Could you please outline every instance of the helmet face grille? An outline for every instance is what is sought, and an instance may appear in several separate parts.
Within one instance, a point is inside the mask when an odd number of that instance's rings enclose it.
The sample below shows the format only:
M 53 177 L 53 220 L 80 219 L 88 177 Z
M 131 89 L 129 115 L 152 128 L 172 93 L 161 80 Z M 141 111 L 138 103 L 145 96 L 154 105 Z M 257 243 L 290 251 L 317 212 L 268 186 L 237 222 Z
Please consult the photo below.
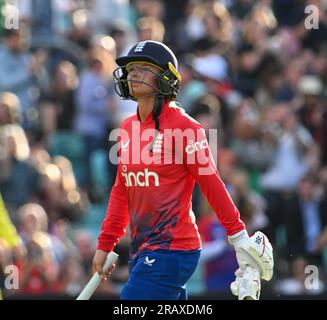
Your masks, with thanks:
M 137 69 L 141 69 L 142 73 L 141 79 L 135 80 L 133 74 L 128 80 L 128 72 L 125 66 L 121 66 L 114 70 L 113 75 L 115 81 L 115 85 L 114 87 L 116 92 L 122 99 L 126 100 L 130 99 L 132 100 L 136 100 L 133 93 L 130 89 L 133 86 L 129 86 L 129 83 L 140 83 L 144 85 L 148 86 L 154 89 L 154 93 L 147 94 L 146 96 L 156 95 L 160 95 L 164 96 L 168 100 L 174 100 L 178 94 L 179 86 L 179 80 L 176 79 L 175 80 L 169 69 L 162 73 L 156 73 L 150 70 L 143 67 L 136 67 Z M 145 82 L 144 83 L 145 72 L 150 72 L 154 74 L 157 80 L 157 87 L 155 87 Z M 131 72 L 135 72 L 136 68 L 135 70 Z

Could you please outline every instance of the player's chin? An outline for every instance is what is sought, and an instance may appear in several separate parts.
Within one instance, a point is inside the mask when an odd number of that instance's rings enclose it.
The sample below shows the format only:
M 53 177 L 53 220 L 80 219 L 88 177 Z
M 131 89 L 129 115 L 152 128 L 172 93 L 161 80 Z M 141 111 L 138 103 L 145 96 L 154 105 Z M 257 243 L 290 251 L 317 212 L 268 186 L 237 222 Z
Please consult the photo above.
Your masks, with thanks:
M 146 92 L 143 90 L 132 90 L 132 94 L 134 98 L 138 99 L 148 95 L 148 92 Z M 133 89 L 135 89 L 134 87 Z

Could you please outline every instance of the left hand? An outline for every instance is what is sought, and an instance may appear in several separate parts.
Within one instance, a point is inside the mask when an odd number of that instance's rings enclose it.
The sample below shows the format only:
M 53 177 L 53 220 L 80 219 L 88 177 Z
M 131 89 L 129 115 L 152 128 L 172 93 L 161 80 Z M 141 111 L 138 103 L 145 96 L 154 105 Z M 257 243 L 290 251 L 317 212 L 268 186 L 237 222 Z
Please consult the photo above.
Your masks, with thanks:
M 247 266 L 251 266 L 260 272 L 261 278 L 267 281 L 270 281 L 273 275 L 273 268 L 274 264 L 273 255 L 273 250 L 271 245 L 268 239 L 262 232 L 258 231 L 252 236 L 248 237 L 246 230 L 242 230 L 236 234 L 228 237 L 229 242 L 235 247 L 237 260 L 239 265 L 240 269 L 244 271 Z
M 228 237 L 229 242 L 235 247 L 237 260 L 240 268 L 235 271 L 236 280 L 231 284 L 231 290 L 234 295 L 238 296 L 238 300 L 259 300 L 261 289 L 261 283 L 260 278 L 268 281 L 272 278 L 273 272 L 273 264 L 274 266 L 273 258 L 272 247 L 267 237 L 261 232 L 256 232 L 250 239 L 245 229 L 236 234 Z

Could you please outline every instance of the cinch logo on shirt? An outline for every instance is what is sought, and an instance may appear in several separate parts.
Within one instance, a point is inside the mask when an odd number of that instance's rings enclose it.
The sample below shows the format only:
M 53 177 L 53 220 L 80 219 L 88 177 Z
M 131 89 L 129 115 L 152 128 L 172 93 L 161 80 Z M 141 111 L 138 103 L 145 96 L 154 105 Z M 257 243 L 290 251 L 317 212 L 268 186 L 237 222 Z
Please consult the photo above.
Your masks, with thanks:
M 207 140 L 205 139 L 199 142 L 195 142 L 195 143 L 191 140 L 190 140 L 188 145 L 186 146 L 185 150 L 187 154 L 191 154 L 201 149 L 202 150 L 206 149 L 208 146 Z
M 127 167 L 128 166 L 124 165 L 122 174 L 125 179 L 125 184 L 127 187 L 138 186 L 144 187 L 148 187 L 150 186 L 150 182 L 154 182 L 154 186 L 159 186 L 159 176 L 157 173 L 149 171 L 146 167 L 143 173 L 142 171 L 138 172 L 127 172 Z

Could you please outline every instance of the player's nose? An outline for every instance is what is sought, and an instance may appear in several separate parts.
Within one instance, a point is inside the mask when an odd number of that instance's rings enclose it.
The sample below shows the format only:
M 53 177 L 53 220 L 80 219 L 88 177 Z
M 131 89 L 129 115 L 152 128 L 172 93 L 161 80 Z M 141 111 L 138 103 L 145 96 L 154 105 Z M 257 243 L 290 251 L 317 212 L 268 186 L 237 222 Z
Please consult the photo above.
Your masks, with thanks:
M 129 75 L 131 80 L 132 79 L 136 79 L 138 80 L 142 78 L 143 76 L 143 69 L 138 67 L 134 67 L 136 68 L 133 68 L 133 71 L 132 69 Z

